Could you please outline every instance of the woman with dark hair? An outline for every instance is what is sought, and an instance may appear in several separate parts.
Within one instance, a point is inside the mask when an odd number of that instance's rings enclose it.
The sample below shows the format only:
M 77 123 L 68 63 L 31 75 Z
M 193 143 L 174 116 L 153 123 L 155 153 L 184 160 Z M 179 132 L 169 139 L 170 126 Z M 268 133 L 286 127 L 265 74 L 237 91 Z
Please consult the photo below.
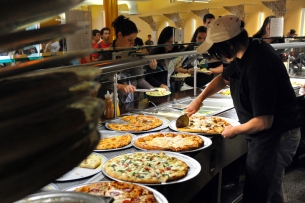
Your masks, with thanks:
M 296 97 L 287 72 L 283 63 L 269 44 L 261 40 L 252 40 L 244 28 L 244 22 L 240 20 L 237 16 L 229 15 L 231 16 L 224 16 L 212 22 L 209 26 L 207 39 L 197 50 L 198 53 L 203 53 L 207 51 L 214 58 L 230 62 L 229 66 L 223 71 L 222 75 L 217 76 L 191 104 L 187 107 L 186 112 L 190 112 L 189 116 L 198 111 L 203 100 L 230 84 L 231 96 L 239 119 L 240 125 L 226 127 L 222 133 L 223 138 L 233 138 L 239 135 L 245 135 L 248 145 L 244 188 L 243 197 L 243 202 L 248 203 L 284 203 L 282 183 L 285 168 L 291 163 L 300 141 L 300 117 Z
M 197 73 L 197 82 L 196 87 L 201 87 L 205 85 L 211 81 L 214 77 L 214 73 L 216 74 L 220 74 L 223 70 L 223 63 L 220 61 L 215 61 L 211 62 L 212 60 L 209 61 L 212 63 L 208 63 L 207 66 L 212 73 Z M 205 40 L 207 35 L 207 28 L 203 26 L 199 26 L 195 31 L 192 37 L 191 42 L 198 42 L 196 43 L 203 42 L 203 44 Z M 192 74 L 194 73 L 194 69 L 192 65 L 190 64 L 182 64 L 182 67 L 175 68 L 175 72 L 189 73 Z M 194 77 L 188 77 L 184 79 L 185 84 L 192 87 L 194 86 Z M 189 51 L 194 50 L 195 45 L 190 45 L 187 47 L 182 51 Z M 187 61 L 187 60 L 188 59 L 184 60 Z
M 155 74 L 150 74 L 146 76 L 146 80 L 152 85 L 155 87 L 159 87 L 164 88 L 168 90 L 171 85 L 172 87 L 172 91 L 176 90 L 180 90 L 181 83 L 182 82 L 178 81 L 176 86 L 174 79 L 170 78 L 171 75 L 174 71 L 174 67 L 169 67 L 169 64 L 171 59 L 163 59 L 158 61 L 152 60 L 150 63 L 150 67 L 146 66 L 146 73 L 153 73 Z M 174 34 L 175 28 L 170 26 L 166 26 L 162 31 L 158 39 L 158 45 L 174 44 Z M 152 52 L 152 54 L 160 54 L 178 52 L 181 50 L 181 47 L 177 45 L 178 46 L 159 46 L 155 48 Z
M 264 21 L 262 26 L 257 33 L 253 35 L 253 38 L 263 38 L 264 41 L 270 44 L 273 43 L 283 43 L 284 41 L 284 39 L 280 38 L 270 38 L 270 26 L 271 18 L 276 18 L 276 16 L 268 16 Z
M 123 103 L 128 103 L 134 101 L 134 96 L 133 94 L 138 86 L 138 88 L 148 89 L 153 88 L 143 77 L 143 66 L 137 67 L 124 71 L 123 71 L 117 75 L 121 79 L 118 83 L 117 87 L 119 95 L 120 101 Z M 120 15 L 112 23 L 112 27 L 114 28 L 116 37 L 112 44 L 113 49 L 119 48 L 123 48 L 132 47 L 137 36 L 138 30 L 134 22 L 133 23 L 130 19 Z M 107 90 L 113 91 L 113 85 L 109 85 L 107 88 L 103 87 L 99 89 L 98 93 L 98 97 L 103 98 Z M 112 74 L 101 75 L 99 79 L 101 81 L 109 80 L 113 82 L 114 74 L 110 73 Z M 103 59 L 106 60 L 112 60 L 112 52 L 108 52 Z
M 138 32 L 138 30 L 134 22 L 127 18 L 121 15 L 115 19 L 112 23 L 112 27 L 114 28 L 115 32 L 116 38 L 113 42 L 113 48 L 117 48 L 122 47 L 122 48 L 127 47 L 132 47 L 137 36 Z

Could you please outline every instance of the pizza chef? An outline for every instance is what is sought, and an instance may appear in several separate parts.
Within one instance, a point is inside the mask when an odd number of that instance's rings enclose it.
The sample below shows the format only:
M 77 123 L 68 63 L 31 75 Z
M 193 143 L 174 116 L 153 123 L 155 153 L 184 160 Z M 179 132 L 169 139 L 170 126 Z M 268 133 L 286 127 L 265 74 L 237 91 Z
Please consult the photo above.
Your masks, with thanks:
M 225 85 L 230 84 L 231 93 L 236 111 L 241 125 L 230 127 L 226 127 L 222 134 L 223 138 L 233 138 L 238 135 L 244 134 L 248 144 L 248 153 L 246 163 L 246 173 L 243 196 L 243 203 L 265 203 L 269 202 L 284 203 L 282 187 L 282 181 L 285 167 L 290 164 L 299 144 L 300 138 L 300 127 L 299 114 L 297 108 L 296 97 L 293 90 L 285 67 L 280 59 L 270 45 L 261 40 L 249 38 L 247 32 L 244 28 L 244 22 L 237 17 L 232 15 L 221 17 L 211 23 L 208 27 L 208 34 L 206 40 L 196 51 L 201 54 L 207 51 L 212 57 L 216 59 L 230 62 L 229 66 L 225 69 L 222 74 L 215 78 L 207 88 L 187 107 L 186 111 L 191 115 L 198 111 L 203 100 L 222 89 Z

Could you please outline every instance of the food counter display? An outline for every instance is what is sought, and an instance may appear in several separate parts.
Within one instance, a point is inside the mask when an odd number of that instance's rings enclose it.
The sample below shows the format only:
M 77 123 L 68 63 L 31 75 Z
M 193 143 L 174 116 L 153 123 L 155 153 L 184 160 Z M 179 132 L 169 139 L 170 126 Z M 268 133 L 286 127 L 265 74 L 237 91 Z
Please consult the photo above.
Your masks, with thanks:
M 160 192 L 170 202 L 190 202 L 201 189 L 210 182 L 214 182 L 213 193 L 207 199 L 211 199 L 215 202 L 220 201 L 221 179 L 221 172 L 224 165 L 226 165 L 246 153 L 246 145 L 241 135 L 240 137 L 228 142 L 219 135 L 211 135 L 205 134 L 203 138 L 205 142 L 204 146 L 199 150 L 191 150 L 184 153 L 175 153 L 178 159 L 184 160 L 190 167 L 187 174 L 184 178 L 160 184 L 147 184 L 152 188 Z M 143 115 L 152 115 L 161 118 L 164 123 L 168 122 L 165 127 L 160 127 L 140 133 L 139 132 L 126 133 L 131 134 L 133 140 L 144 135 L 153 134 L 157 132 L 166 133 L 175 132 L 167 126 L 169 123 L 175 121 L 178 116 L 182 115 L 184 109 L 193 99 L 193 90 L 187 90 L 163 97 L 153 98 L 148 98 L 149 101 L 154 100 L 152 101 L 159 106 L 146 108 L 141 111 Z M 224 117 L 237 121 L 237 119 L 232 101 L 229 97 L 211 97 L 205 101 L 200 111 L 205 116 L 214 116 Z M 95 173 L 98 175 L 92 176 L 92 175 L 80 177 L 76 179 L 71 178 L 70 180 L 64 179 L 59 179 L 54 182 L 61 191 L 84 183 L 100 181 L 107 181 L 115 179 L 104 172 Z M 115 150 L 95 150 L 93 151 L 108 160 L 119 155 L 144 151 L 130 144 L 126 146 Z M 122 135 L 127 134 L 120 132 L 110 131 L 108 124 L 111 120 L 100 125 L 98 129 L 103 138 L 116 135 Z M 133 115 L 136 113 L 126 113 L 123 115 Z M 234 151 L 231 155 L 232 148 L 234 144 Z M 187 157 L 193 158 L 190 161 Z M 201 89 L 197 89 L 199 94 Z M 229 144 L 229 147 L 224 146 Z M 160 129 L 157 131 L 154 129 Z

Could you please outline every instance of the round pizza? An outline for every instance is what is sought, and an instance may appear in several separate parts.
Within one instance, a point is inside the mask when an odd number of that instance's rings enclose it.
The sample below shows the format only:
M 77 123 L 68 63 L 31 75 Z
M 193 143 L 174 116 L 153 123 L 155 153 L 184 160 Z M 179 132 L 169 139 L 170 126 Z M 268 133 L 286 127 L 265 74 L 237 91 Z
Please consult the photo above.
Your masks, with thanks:
M 119 182 L 109 181 L 111 182 L 101 182 L 95 183 L 80 187 L 75 190 L 77 192 L 81 192 L 99 196 L 103 196 L 110 197 L 114 198 L 114 199 L 113 203 L 157 203 L 157 201 L 155 197 L 154 196 L 153 192 L 145 188 L 138 185 L 132 184 L 131 183 Z
M 143 149 L 150 150 L 168 150 L 178 152 L 183 151 L 187 151 L 191 150 L 196 149 L 203 146 L 204 145 L 204 141 L 200 136 L 191 134 L 175 133 L 169 132 L 171 133 L 158 133 L 147 135 L 148 136 L 139 137 L 134 143 L 135 146 Z
M 109 160 L 104 164 L 104 170 L 107 175 L 116 179 L 124 181 L 141 183 L 154 184 L 167 182 L 182 178 L 186 176 L 188 171 L 188 165 L 184 162 L 175 157 L 169 156 L 162 152 L 158 153 L 147 153 L 135 152 L 137 153 L 126 154 L 120 155 Z
M 210 134 L 221 134 L 227 126 L 231 126 L 231 124 L 225 120 L 221 118 L 212 116 L 212 117 L 201 116 L 197 115 L 191 115 L 193 116 L 189 117 L 189 125 L 185 127 L 181 128 L 177 128 L 178 131 L 185 132 L 203 133 Z
M 124 124 L 120 123 L 109 123 L 108 126 L 109 129 L 119 131 L 145 131 L 153 129 L 162 125 L 163 124 L 162 120 L 154 116 L 140 115 L 132 115 L 128 116 L 125 116 L 121 118 L 120 119 L 129 123 Z
M 132 136 L 130 134 L 126 134 L 124 135 L 120 135 L 111 137 L 103 138 L 100 141 L 97 147 L 95 148 L 98 150 L 115 149 L 124 147 L 130 144 L 132 139 Z

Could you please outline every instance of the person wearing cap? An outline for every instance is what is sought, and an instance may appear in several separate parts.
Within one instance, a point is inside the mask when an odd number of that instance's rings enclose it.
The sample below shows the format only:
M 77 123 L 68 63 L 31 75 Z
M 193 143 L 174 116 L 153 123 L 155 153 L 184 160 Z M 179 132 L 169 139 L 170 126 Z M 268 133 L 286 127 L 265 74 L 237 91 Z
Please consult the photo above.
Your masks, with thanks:
M 215 78 L 210 84 L 186 109 L 190 116 L 199 110 L 202 101 L 220 90 L 230 83 L 231 94 L 235 108 L 241 125 L 226 127 L 222 134 L 223 138 L 233 138 L 238 135 L 245 135 L 248 145 L 248 149 L 243 197 L 243 203 L 263 203 L 268 202 L 284 203 L 282 183 L 285 168 L 290 164 L 300 142 L 300 121 L 296 98 L 284 65 L 272 47 L 262 40 L 249 38 L 247 32 L 244 28 L 244 22 L 237 17 L 232 15 L 222 17 L 212 22 L 208 27 L 208 34 L 204 43 L 197 48 L 197 52 L 201 54 L 207 51 L 213 58 L 230 62 L 229 66 L 224 69 L 223 73 Z

